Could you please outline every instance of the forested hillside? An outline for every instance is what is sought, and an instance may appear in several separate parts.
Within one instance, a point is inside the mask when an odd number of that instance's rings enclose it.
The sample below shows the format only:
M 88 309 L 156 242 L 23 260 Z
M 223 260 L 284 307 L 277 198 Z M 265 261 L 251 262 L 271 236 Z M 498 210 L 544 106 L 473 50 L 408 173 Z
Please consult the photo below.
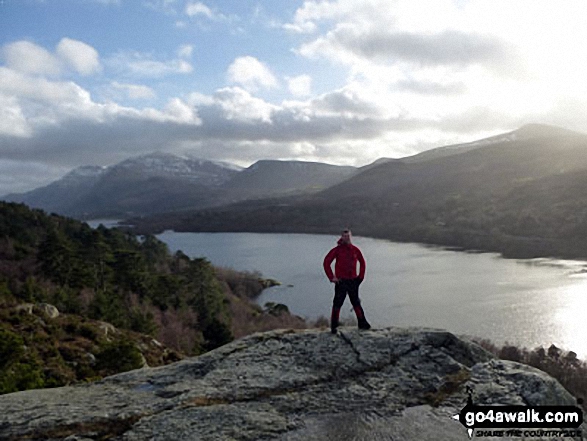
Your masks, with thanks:
M 222 345 L 242 333 L 284 325 L 302 326 L 303 321 L 283 311 L 265 311 L 251 302 L 250 298 L 262 291 L 264 283 L 257 274 L 245 274 L 215 269 L 206 259 L 190 259 L 181 252 L 171 255 L 165 245 L 153 236 L 136 237 L 130 234 L 101 226 L 94 230 L 84 223 L 15 204 L 0 202 L 0 393 L 32 387 L 50 386 L 91 379 L 142 365 L 145 361 L 151 365 L 177 360 L 180 354 L 195 355 Z M 53 318 L 51 306 L 57 307 L 58 316 Z M 232 323 L 237 310 L 237 322 Z

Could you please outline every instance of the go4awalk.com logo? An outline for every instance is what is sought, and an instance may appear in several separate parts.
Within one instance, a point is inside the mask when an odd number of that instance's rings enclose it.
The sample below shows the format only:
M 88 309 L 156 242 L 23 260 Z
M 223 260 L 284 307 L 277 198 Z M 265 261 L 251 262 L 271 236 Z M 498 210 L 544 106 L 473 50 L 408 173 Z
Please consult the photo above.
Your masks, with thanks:
M 583 413 L 581 408 L 577 406 L 533 406 L 511 405 L 475 405 L 472 401 L 472 390 L 468 388 L 469 397 L 466 406 L 457 414 L 452 417 L 459 421 L 467 430 L 470 439 L 474 435 L 478 437 L 562 437 L 581 438 L 582 434 L 579 427 L 583 422 Z

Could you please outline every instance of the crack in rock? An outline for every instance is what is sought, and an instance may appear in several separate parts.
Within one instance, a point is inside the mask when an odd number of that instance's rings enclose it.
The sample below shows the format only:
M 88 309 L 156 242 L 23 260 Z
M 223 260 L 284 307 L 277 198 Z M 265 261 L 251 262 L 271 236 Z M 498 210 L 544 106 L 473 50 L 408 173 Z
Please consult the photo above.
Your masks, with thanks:
M 351 348 L 356 355 L 357 362 L 361 363 L 365 365 L 369 366 L 369 363 L 366 362 L 361 359 L 361 355 L 357 348 L 355 346 L 351 338 L 347 337 L 344 333 L 343 331 L 339 331 L 339 335 L 341 336 L 342 340 L 346 342 Z
M 93 421 L 85 423 L 82 422 L 62 425 L 58 425 L 45 429 L 38 429 L 26 434 L 10 435 L 2 440 L 9 441 L 43 440 L 64 439 L 73 436 L 86 436 L 96 441 L 110 440 L 114 437 L 122 435 L 131 429 L 137 422 L 146 417 L 154 415 L 150 413 L 149 414 L 135 415 L 121 419 L 106 419 Z

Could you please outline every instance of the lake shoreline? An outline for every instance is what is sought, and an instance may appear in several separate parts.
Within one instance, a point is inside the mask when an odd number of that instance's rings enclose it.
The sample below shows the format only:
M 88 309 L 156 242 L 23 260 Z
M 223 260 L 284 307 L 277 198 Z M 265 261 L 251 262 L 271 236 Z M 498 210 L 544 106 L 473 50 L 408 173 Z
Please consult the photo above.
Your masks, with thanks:
M 549 259 L 558 260 L 581 261 L 587 262 L 587 248 L 582 252 L 540 252 L 539 249 L 552 248 L 552 243 L 547 240 L 512 236 L 507 239 L 512 241 L 513 245 L 480 247 L 475 246 L 457 245 L 453 243 L 439 242 L 424 242 L 416 240 L 404 240 L 400 238 L 359 233 L 354 236 L 378 240 L 383 240 L 393 243 L 412 244 L 434 249 L 461 252 L 468 254 L 496 254 L 505 259 L 518 260 Z M 328 231 L 324 232 L 303 230 L 305 231 L 283 229 L 269 230 L 265 229 L 249 230 L 191 229 L 187 230 L 170 228 L 162 230 L 144 230 L 132 224 L 118 227 L 119 228 L 128 229 L 128 232 L 139 235 L 152 234 L 157 235 L 169 231 L 180 233 L 208 233 L 213 234 L 236 233 L 267 234 L 289 234 L 308 235 L 337 236 L 339 232 Z M 540 242 L 541 246 L 521 245 L 531 243 L 536 243 Z
M 336 219 L 328 218 L 305 219 L 302 212 L 292 212 L 282 211 L 289 207 L 261 205 L 263 216 L 259 217 L 255 207 L 259 208 L 252 201 L 249 206 L 237 205 L 211 208 L 192 212 L 167 213 L 145 217 L 126 218 L 124 222 L 133 226 L 134 233 L 145 234 L 159 234 L 166 230 L 199 233 L 204 232 L 290 234 L 338 234 L 343 227 L 349 226 L 356 235 L 402 243 L 412 243 L 441 246 L 464 251 L 476 251 L 500 253 L 504 258 L 525 259 L 548 257 L 556 259 L 587 260 L 587 239 L 580 236 L 558 236 L 522 235 L 526 232 L 507 233 L 496 227 L 486 231 L 478 226 L 448 225 L 442 222 L 413 225 L 392 219 L 386 220 L 379 218 L 375 221 L 366 221 L 355 218 L 348 219 L 340 213 Z M 289 216 L 296 214 L 295 222 Z
M 521 347 L 533 348 L 539 345 L 547 347 L 553 344 L 587 355 L 587 333 L 582 330 L 583 293 L 587 286 L 587 261 L 559 259 L 504 259 L 497 253 L 462 252 L 435 245 L 394 242 L 355 235 L 355 242 L 367 259 L 367 276 L 361 287 L 361 298 L 371 324 L 376 327 L 394 326 L 424 326 L 444 328 L 454 333 L 488 338 L 498 344 L 508 343 Z M 337 235 L 242 233 L 196 233 L 167 231 L 157 237 L 168 245 L 172 251 L 182 249 L 187 255 L 206 258 L 215 266 L 223 266 L 245 271 L 259 271 L 264 278 L 278 280 L 282 285 L 264 289 L 255 300 L 260 307 L 268 302 L 287 305 L 291 313 L 312 323 L 321 316 L 329 318 L 334 290 L 321 269 L 323 257 L 336 243 Z M 353 314 L 347 300 L 340 317 L 352 320 Z
M 467 254 L 495 254 L 502 258 L 510 260 L 526 260 L 530 261 L 540 259 L 584 262 L 587 268 L 587 247 L 584 253 L 538 253 L 535 248 L 530 247 L 523 251 L 519 249 L 515 252 L 515 247 L 502 247 L 494 246 L 485 248 L 472 246 L 456 245 L 451 243 L 425 242 L 414 240 L 404 240 L 383 235 L 355 234 L 355 237 L 360 237 L 377 240 L 382 240 L 399 244 L 411 244 L 425 247 L 434 250 L 442 250 L 460 252 Z M 258 234 L 286 234 L 332 236 L 337 236 L 339 232 L 328 231 L 324 232 L 314 231 L 304 231 L 284 229 L 269 230 L 265 229 L 252 230 L 190 229 L 176 229 L 172 228 L 151 230 L 141 228 L 127 220 L 109 219 L 86 220 L 87 223 L 92 224 L 99 221 L 103 221 L 109 224 L 107 228 L 119 228 L 137 236 L 150 234 L 159 235 L 166 232 L 185 233 L 198 233 L 221 234 L 229 233 Z M 510 236 L 509 239 L 527 242 L 537 242 L 548 243 L 548 241 L 540 238 L 530 238 Z
M 528 251 L 524 252 L 501 251 L 497 248 L 480 248 L 449 244 L 430 242 L 408 241 L 372 235 L 359 234 L 354 237 L 386 241 L 391 243 L 400 244 L 410 244 L 424 247 L 433 250 L 440 250 L 451 251 L 474 255 L 483 254 L 492 254 L 507 260 L 524 261 L 528 262 L 545 260 L 548 261 L 562 261 L 583 263 L 587 273 L 587 248 L 585 254 L 547 254 Z M 284 234 L 330 236 L 337 236 L 339 232 L 315 232 L 278 230 L 280 231 L 268 231 L 264 229 L 252 231 L 234 230 L 227 231 L 221 230 L 184 230 L 171 228 L 158 231 L 143 230 L 123 219 L 96 219 L 94 220 L 85 220 L 89 224 L 94 224 L 101 221 L 107 223 L 106 228 L 119 228 L 125 230 L 130 233 L 140 236 L 149 234 L 158 235 L 168 232 L 181 233 L 193 233 L 224 234 L 228 233 L 243 234 Z M 119 224 L 122 222 L 128 222 L 124 224 Z M 276 281 L 279 285 L 282 282 Z M 528 238 L 518 238 L 528 240 Z

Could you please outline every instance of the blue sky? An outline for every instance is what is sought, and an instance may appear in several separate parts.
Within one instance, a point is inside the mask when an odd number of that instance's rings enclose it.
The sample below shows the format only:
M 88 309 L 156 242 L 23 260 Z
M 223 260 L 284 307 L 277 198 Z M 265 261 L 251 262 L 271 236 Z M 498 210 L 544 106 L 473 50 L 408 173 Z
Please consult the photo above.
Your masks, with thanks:
M 246 166 L 260 159 L 296 159 L 362 166 L 381 157 L 401 157 L 442 145 L 469 141 L 515 129 L 526 123 L 548 123 L 587 132 L 587 57 L 581 46 L 587 35 L 584 24 L 587 8 L 584 1 L 506 0 L 360 0 L 302 1 L 84 0 L 5 0 L 0 3 L 0 195 L 44 185 L 80 165 L 110 165 L 131 156 L 161 151 L 232 162 Z
M 140 83 L 165 92 L 158 95 L 159 100 L 165 100 L 169 94 L 195 90 L 209 95 L 225 84 L 226 71 L 232 62 L 240 56 L 251 56 L 270 64 L 275 75 L 297 76 L 317 67 L 309 66 L 291 50 L 303 41 L 298 34 L 279 30 L 281 17 L 292 16 L 301 2 L 279 2 L 216 1 L 209 7 L 200 2 L 131 1 L 67 0 L 52 1 L 24 0 L 5 0 L 0 16 L 3 42 L 29 41 L 51 51 L 64 37 L 80 41 L 94 48 L 107 65 L 98 76 L 73 79 L 100 97 L 100 86 L 117 78 Z M 190 64 L 191 70 L 184 75 L 171 72 L 166 75 L 140 75 L 124 69 L 120 63 L 143 60 L 171 64 L 180 57 Z M 262 90 L 269 99 L 282 99 L 287 97 L 287 90 Z M 335 75 L 334 81 L 320 86 L 324 90 L 344 84 L 344 75 Z M 191 54 L 178 57 L 178 52 L 183 47 Z

